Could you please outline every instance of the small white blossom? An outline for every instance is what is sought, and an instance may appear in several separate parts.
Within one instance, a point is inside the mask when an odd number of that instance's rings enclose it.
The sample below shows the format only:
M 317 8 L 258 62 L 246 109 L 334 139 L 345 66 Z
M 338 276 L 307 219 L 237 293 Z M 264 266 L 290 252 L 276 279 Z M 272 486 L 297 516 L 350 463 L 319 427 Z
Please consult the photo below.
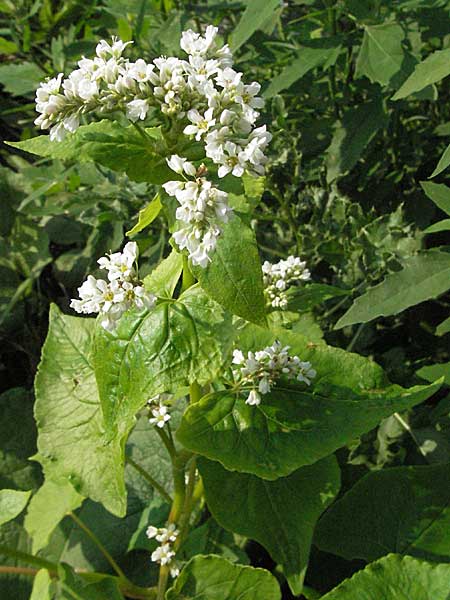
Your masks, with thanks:
M 195 176 L 197 171 L 196 167 L 190 162 L 186 159 L 181 157 L 177 155 L 172 155 L 170 158 L 166 159 L 169 167 L 175 172 L 179 174 L 183 174 L 184 173 L 191 176 Z
M 140 120 L 145 120 L 149 107 L 148 100 L 136 99 L 127 104 L 126 116 L 133 122 Z
M 269 306 L 283 310 L 287 308 L 288 302 L 287 289 L 300 281 L 309 281 L 311 277 L 310 271 L 306 267 L 306 262 L 302 261 L 299 257 L 289 256 L 286 260 L 282 260 L 277 263 L 273 264 L 266 260 L 262 266 L 263 276 L 263 280 L 265 287 L 265 295 Z
M 289 356 L 289 346 L 282 347 L 280 341 L 275 341 L 272 345 L 256 352 L 249 351 L 246 356 L 239 350 L 234 350 L 232 362 L 236 366 L 233 370 L 235 380 L 241 385 L 250 385 L 251 387 L 246 403 L 250 405 L 260 405 L 262 396 L 270 392 L 273 386 L 280 377 L 287 377 L 310 385 L 312 379 L 316 376 L 316 372 L 312 367 L 310 362 L 303 362 L 296 356 Z
M 138 247 L 136 242 L 128 242 L 125 246 L 122 252 L 114 253 L 101 258 L 97 261 L 101 269 L 106 269 L 108 272 L 108 279 L 111 281 L 119 279 L 126 280 L 134 275 L 134 265 L 137 259 L 138 253 Z
M 215 125 L 216 120 L 213 116 L 213 109 L 209 108 L 202 116 L 198 110 L 193 109 L 188 111 L 187 116 L 192 124 L 185 127 L 184 132 L 187 135 L 195 135 L 195 139 L 198 141 L 207 133 L 209 129 Z
M 153 416 L 149 419 L 149 423 L 156 426 L 156 427 L 163 428 L 168 421 L 169 421 L 171 417 L 166 406 L 161 405 L 151 409 L 151 412 Z
M 154 551 L 151 556 L 151 560 L 158 563 L 162 565 L 166 565 L 170 564 L 172 560 L 176 553 L 171 549 L 171 544 L 163 544 Z

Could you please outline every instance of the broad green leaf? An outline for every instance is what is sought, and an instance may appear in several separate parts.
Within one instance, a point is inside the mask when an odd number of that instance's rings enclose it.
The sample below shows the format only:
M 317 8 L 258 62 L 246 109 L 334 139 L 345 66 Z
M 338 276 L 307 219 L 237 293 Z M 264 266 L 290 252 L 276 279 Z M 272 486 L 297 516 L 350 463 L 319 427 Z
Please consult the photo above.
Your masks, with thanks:
M 263 95 L 267 98 L 271 98 L 283 90 L 287 89 L 294 83 L 311 70 L 316 68 L 325 66 L 329 67 L 335 63 L 341 51 L 341 46 L 335 41 L 330 41 L 325 38 L 319 42 L 321 43 L 313 47 L 305 46 L 299 48 L 297 57 L 290 64 L 283 68 L 280 74 L 273 78 Z
M 314 308 L 321 305 L 328 300 L 336 297 L 340 297 L 351 294 L 351 290 L 348 290 L 325 284 L 315 283 L 305 285 L 301 285 L 297 287 L 291 287 L 289 291 L 289 308 L 304 312 L 310 311 Z
M 400 25 L 394 22 L 390 22 L 377 25 L 365 26 L 362 45 L 356 63 L 356 77 L 367 76 L 372 83 L 379 83 L 384 86 L 388 85 L 394 76 L 401 70 L 405 55 L 402 45 L 402 41 L 405 36 L 404 31 Z
M 174 392 L 179 388 L 195 381 L 202 385 L 215 378 L 220 371 L 225 355 L 229 348 L 233 331 L 230 316 L 198 286 L 191 287 L 176 301 L 163 301 L 152 310 L 130 311 L 123 316 L 116 331 L 110 334 L 98 325 L 94 348 L 93 361 L 108 436 L 114 438 L 119 433 L 128 432 L 134 423 L 136 413 L 150 397 L 162 392 Z
M 49 332 L 43 347 L 42 356 L 35 382 L 36 403 L 35 416 L 38 427 L 38 452 L 36 459 L 42 464 L 47 480 L 70 482 L 78 493 L 101 503 L 110 511 L 120 516 L 126 513 L 126 496 L 123 475 L 124 463 L 122 439 L 118 436 L 111 440 L 106 439 L 104 421 L 100 406 L 94 372 L 91 361 L 91 342 L 94 320 L 64 315 L 56 306 L 51 305 Z
M 248 3 L 246 8 L 242 16 L 231 37 L 231 47 L 234 52 L 253 35 L 253 33 L 263 26 L 279 6 L 279 0 L 254 0 Z
M 173 250 L 172 250 L 171 254 L 165 259 L 148 275 L 144 279 L 144 284 L 146 289 L 158 296 L 164 296 L 171 298 L 182 272 L 183 264 L 182 255 Z
M 280 311 L 273 311 L 268 314 L 268 323 L 269 329 L 276 331 L 283 329 L 299 333 L 311 342 L 317 343 L 323 343 L 323 332 L 311 312 L 292 312 L 288 310 L 282 310 Z
M 357 558 L 370 562 L 382 557 L 389 552 L 408 555 L 439 562 L 450 562 L 450 465 L 434 465 L 429 466 L 395 467 L 384 470 L 371 472 L 361 479 L 339 500 L 332 506 L 320 520 L 315 533 L 314 542 L 321 550 L 341 556 L 349 560 Z
M 277 384 L 271 393 L 265 395 L 259 407 L 245 404 L 247 394 L 224 390 L 206 396 L 186 410 L 176 436 L 185 447 L 206 457 L 220 462 L 225 468 L 253 474 L 271 480 L 288 475 L 302 466 L 314 463 L 377 425 L 381 419 L 424 401 L 440 387 L 440 383 L 429 386 L 418 386 L 406 389 L 388 382 L 381 368 L 366 358 L 321 344 L 312 344 L 303 336 L 285 331 L 272 332 L 252 326 L 241 337 L 239 347 L 244 351 L 261 349 L 277 339 L 291 348 L 290 352 L 305 361 L 310 361 L 317 374 L 310 387 L 292 387 L 282 383 Z
M 430 55 L 416 66 L 413 72 L 394 95 L 391 100 L 398 100 L 420 91 L 429 85 L 436 83 L 450 74 L 450 49 L 436 51 Z
M 443 220 L 433 224 L 425 229 L 422 233 L 428 234 L 446 231 L 450 230 L 450 219 L 445 219 Z
M 83 501 L 83 497 L 78 494 L 69 482 L 62 482 L 56 483 L 47 480 L 33 497 L 29 505 L 24 524 L 26 530 L 32 539 L 33 543 L 32 549 L 33 553 L 37 553 L 49 543 L 50 536 L 59 523 L 67 514 L 80 506 Z
M 219 238 L 216 248 L 212 256 L 212 261 L 206 268 L 198 267 L 191 267 L 201 286 L 210 297 L 232 313 L 256 324 L 266 324 L 266 314 L 261 265 L 255 235 L 252 229 L 235 216 L 224 227 L 223 233 Z
M 198 556 L 189 561 L 183 569 L 172 588 L 166 593 L 166 600 L 198 600 L 202 599 L 213 600 L 281 600 L 281 594 L 277 581 L 269 571 L 234 564 L 223 558 L 213 555 Z
M 156 127 L 146 129 L 147 138 L 145 139 L 131 126 L 125 128 L 114 122 L 106 120 L 81 126 L 76 132 L 67 136 L 62 142 L 50 141 L 49 136 L 43 135 L 21 142 L 9 142 L 9 145 L 30 153 L 45 157 L 82 161 L 94 161 L 116 171 L 125 172 L 132 179 L 136 181 L 147 181 L 151 183 L 159 184 L 173 178 L 173 173 L 166 164 L 165 156 L 170 154 L 160 129 Z
M 57 584 L 59 600 L 125 600 L 119 588 L 117 579 L 103 574 L 77 574 L 69 565 L 63 564 L 58 565 L 58 579 Z
M 430 563 L 407 556 L 400 556 L 391 554 L 371 564 L 363 570 L 356 573 L 351 579 L 347 579 L 333 590 L 320 598 L 323 600 L 447 600 L 450 587 L 450 565 Z
M 158 193 L 148 205 L 147 207 L 139 211 L 138 221 L 133 228 L 126 232 L 126 235 L 131 237 L 135 235 L 141 231 L 149 225 L 156 219 L 160 212 L 162 208 L 162 206 L 159 194 Z
M 449 144 L 444 152 L 441 157 L 435 169 L 431 175 L 430 178 L 432 178 L 438 175 L 442 172 L 447 169 L 447 168 L 450 164 L 450 144 Z
M 382 0 L 344 0 L 345 6 L 352 15 L 361 23 L 370 23 L 377 20 L 379 15 L 379 11 Z
M 421 180 L 420 184 L 425 193 L 439 208 L 450 216 L 450 188 L 443 184 L 437 184 L 432 182 L 422 181 Z
M 333 137 L 327 152 L 327 181 L 331 182 L 341 175 L 351 170 L 361 157 L 363 152 L 380 128 L 386 127 L 387 116 L 381 99 L 376 99 L 364 104 L 347 110 L 341 121 L 337 122 Z
M 357 298 L 347 312 L 340 318 L 335 327 L 337 329 L 357 323 L 364 323 L 381 316 L 388 316 L 397 314 L 404 310 L 421 302 L 437 297 L 445 292 L 450 286 L 450 254 L 431 250 L 408 258 L 403 261 L 403 267 L 401 271 L 389 274 L 382 283 L 367 290 L 365 294 Z
M 449 317 L 438 325 L 436 329 L 436 335 L 441 336 L 449 332 L 450 332 L 450 317 Z
M 265 184 L 266 180 L 265 177 L 254 177 L 249 175 L 245 175 L 242 177 L 243 189 L 240 193 L 234 191 L 230 192 L 228 197 L 230 206 L 235 210 L 242 213 L 252 213 L 261 200 L 262 195 L 265 189 Z
M 294 595 L 300 594 L 308 561 L 313 532 L 316 522 L 321 514 L 333 500 L 339 490 L 340 482 L 340 471 L 335 457 L 331 456 L 293 472 L 290 476 L 271 481 L 267 481 L 248 474 L 227 471 L 219 463 L 201 459 L 199 463 L 199 469 L 205 489 L 206 502 L 213 516 L 224 528 L 257 541 L 267 549 L 274 561 L 281 565 Z
M 32 491 L 20 491 L 9 489 L 2 489 L 0 492 L 0 525 L 4 524 L 13 519 L 20 514 L 27 504 Z
M 40 82 L 45 78 L 46 74 L 39 66 L 32 62 L 24 62 L 20 63 L 5 64 L 0 67 L 0 82 L 4 87 L 5 91 L 15 96 L 20 96 L 27 95 L 34 92 L 38 87 Z
M 422 368 L 417 371 L 417 375 L 423 379 L 427 381 L 435 381 L 439 378 L 444 377 L 445 383 L 450 386 L 450 362 L 447 363 L 441 363 L 422 367 Z
M 32 592 L 30 600 L 52 600 L 53 596 L 53 583 L 49 573 L 47 569 L 39 570 L 34 579 Z

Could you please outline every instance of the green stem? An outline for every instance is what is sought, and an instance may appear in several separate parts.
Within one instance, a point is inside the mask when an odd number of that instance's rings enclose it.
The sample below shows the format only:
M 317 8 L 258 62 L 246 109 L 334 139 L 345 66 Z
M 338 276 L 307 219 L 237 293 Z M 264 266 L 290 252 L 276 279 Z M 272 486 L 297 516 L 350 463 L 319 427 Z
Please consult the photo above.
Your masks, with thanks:
M 177 454 L 176 449 L 173 442 L 168 435 L 162 428 L 156 427 L 155 426 L 155 430 L 163 442 L 171 458 L 172 462 L 173 463 L 177 458 Z
M 0 555 L 5 555 L 20 560 L 29 564 L 34 565 L 39 568 L 43 568 L 56 571 L 58 566 L 56 564 L 42 558 L 36 557 L 24 552 L 9 548 L 0 544 Z
M 193 498 L 196 480 L 196 458 L 194 457 L 191 462 L 189 469 L 188 482 L 186 487 L 184 504 L 181 517 L 178 524 L 179 526 L 179 535 L 174 545 L 174 549 L 177 550 L 183 542 L 189 530 L 189 522 L 194 504 Z
M 183 256 L 183 264 L 182 279 L 181 294 L 185 291 L 190 287 L 196 283 L 196 280 L 191 271 L 189 266 L 188 259 L 184 254 Z
M 125 575 L 114 559 L 107 550 L 90 528 L 85 525 L 73 512 L 70 512 L 69 515 L 74 521 L 86 534 L 98 548 L 104 556 L 118 576 L 125 581 L 128 581 Z
M 141 137 L 147 142 L 151 139 L 145 131 L 138 123 L 132 122 L 132 124 Z
M 151 486 L 156 489 L 159 493 L 167 502 L 172 503 L 172 498 L 162 485 L 158 482 L 144 469 L 132 459 L 128 455 L 125 460 L 131 466 L 147 481 L 148 481 Z

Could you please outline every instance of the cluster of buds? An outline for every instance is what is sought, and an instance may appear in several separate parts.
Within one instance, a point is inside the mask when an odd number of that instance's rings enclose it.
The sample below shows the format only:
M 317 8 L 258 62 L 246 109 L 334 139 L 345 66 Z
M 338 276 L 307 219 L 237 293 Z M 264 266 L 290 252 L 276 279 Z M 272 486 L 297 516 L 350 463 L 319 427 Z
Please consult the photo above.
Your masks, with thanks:
M 251 387 L 246 403 L 250 405 L 259 405 L 261 401 L 261 396 L 270 392 L 276 381 L 283 377 L 310 385 L 311 379 L 316 376 L 316 372 L 312 367 L 311 363 L 301 361 L 299 356 L 289 356 L 289 346 L 283 347 L 279 341 L 275 341 L 272 345 L 256 352 L 249 351 L 246 357 L 241 350 L 234 350 L 232 363 L 237 366 L 233 369 L 234 378 L 239 385 Z
M 277 263 L 272 263 L 265 261 L 262 266 L 263 276 L 263 280 L 265 287 L 265 294 L 267 303 L 270 307 L 282 310 L 286 309 L 288 305 L 287 289 L 301 281 L 309 281 L 311 278 L 311 273 L 306 267 L 306 262 L 302 261 L 299 257 L 289 256 L 286 260 L 282 260 Z
M 162 185 L 167 193 L 176 198 L 180 206 L 176 209 L 176 217 L 179 227 L 172 236 L 180 249 L 187 249 L 191 260 L 193 264 L 205 267 L 211 259 L 209 255 L 216 247 L 217 240 L 222 231 L 222 224 L 228 221 L 232 210 L 228 204 L 228 194 L 214 187 L 211 182 L 200 176 L 205 170 L 202 166 L 198 171 L 194 165 L 177 155 L 173 155 L 167 162 L 171 169 L 185 177 L 186 181 L 170 181 Z M 187 176 L 191 176 L 191 180 L 187 180 Z
M 171 400 L 172 395 L 167 393 L 162 393 L 164 394 L 159 394 L 149 399 L 147 403 L 151 416 L 149 419 L 149 423 L 154 426 L 162 429 L 171 418 L 168 409 L 167 402 Z
M 179 533 L 174 524 L 169 524 L 167 528 L 158 528 L 153 526 L 149 526 L 146 531 L 146 534 L 149 539 L 155 539 L 161 544 L 153 552 L 151 556 L 151 560 L 158 563 L 163 566 L 169 566 L 172 578 L 178 576 L 179 572 L 179 567 L 174 559 L 176 554 L 173 549 L 173 545 L 177 538 Z
M 123 313 L 133 307 L 142 308 L 152 308 L 156 301 L 156 296 L 146 291 L 138 280 L 135 265 L 137 260 L 138 248 L 136 242 L 128 242 L 124 248 L 123 252 L 114 253 L 98 259 L 99 268 L 106 270 L 108 281 L 97 279 L 90 274 L 87 279 L 78 289 L 79 299 L 72 299 L 70 305 L 76 312 L 86 314 L 94 314 L 98 313 L 101 317 L 101 326 L 108 331 L 113 331 Z

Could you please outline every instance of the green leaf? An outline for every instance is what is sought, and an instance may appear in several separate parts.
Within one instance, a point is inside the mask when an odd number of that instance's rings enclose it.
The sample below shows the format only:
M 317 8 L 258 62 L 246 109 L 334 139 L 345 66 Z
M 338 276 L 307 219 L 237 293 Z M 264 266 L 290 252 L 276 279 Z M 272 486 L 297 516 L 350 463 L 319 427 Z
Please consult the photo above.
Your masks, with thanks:
M 361 479 L 339 500 L 333 505 L 321 519 L 315 532 L 314 543 L 323 551 L 332 553 L 350 560 L 358 558 L 370 562 L 382 557 L 389 552 L 404 554 L 439 562 L 450 562 L 450 487 L 442 483 L 450 481 L 450 465 L 435 465 L 429 466 L 395 467 L 380 471 L 373 471 Z
M 182 272 L 183 264 L 182 255 L 173 250 L 169 256 L 165 259 L 148 275 L 144 279 L 144 285 L 146 289 L 156 295 L 171 298 Z
M 127 236 L 131 237 L 135 235 L 141 231 L 149 225 L 156 219 L 160 212 L 162 208 L 162 206 L 159 193 L 156 195 L 146 208 L 139 211 L 138 221 L 134 227 L 125 233 Z
M 375 426 L 385 417 L 422 402 L 436 391 L 441 385 L 419 386 L 406 389 L 388 382 L 381 368 L 366 358 L 321 344 L 315 345 L 300 335 L 285 331 L 273 332 L 252 326 L 241 336 L 240 347 L 243 351 L 261 349 L 277 339 L 291 348 L 290 353 L 311 362 L 317 374 L 310 387 L 292 387 L 279 383 L 271 393 L 265 395 L 259 407 L 245 404 L 246 395 L 226 390 L 210 394 L 187 408 L 176 436 L 185 447 L 206 457 L 220 462 L 225 468 L 253 474 L 271 480 L 288 475 L 300 467 L 316 462 Z
M 0 492 L 0 525 L 4 524 L 13 519 L 20 514 L 27 504 L 32 491 L 20 491 L 9 489 L 2 489 Z
M 450 254 L 432 250 L 408 258 L 403 261 L 403 267 L 401 271 L 389 274 L 383 282 L 367 290 L 365 294 L 356 299 L 347 312 L 340 318 L 335 327 L 337 329 L 357 323 L 364 323 L 381 316 L 388 316 L 397 314 L 412 306 L 443 294 L 450 286 Z
M 424 60 L 415 66 L 413 73 L 411 74 L 392 98 L 392 100 L 398 100 L 420 91 L 429 85 L 436 83 L 446 77 L 450 74 L 450 48 L 443 50 L 438 50 L 431 54 Z
M 421 180 L 420 184 L 426 195 L 443 211 L 450 216 L 450 188 L 443 184 L 437 184 L 432 182 L 422 181 Z
M 51 534 L 59 523 L 67 514 L 80 506 L 83 501 L 83 497 L 78 494 L 70 483 L 66 482 L 55 483 L 47 480 L 33 497 L 28 508 L 24 523 L 24 527 L 32 539 L 33 544 L 32 549 L 34 554 L 38 552 L 48 544 Z
M 244 12 L 231 37 L 231 48 L 234 52 L 253 35 L 253 33 L 263 26 L 279 6 L 279 0 L 254 0 L 248 3 Z
M 344 0 L 345 6 L 352 15 L 361 23 L 376 21 L 379 14 L 381 0 Z
M 328 300 L 336 297 L 340 297 L 351 294 L 351 290 L 348 290 L 325 284 L 315 283 L 295 287 L 291 287 L 289 291 L 291 292 L 289 296 L 289 308 L 303 312 L 307 312 L 316 307 L 319 306 Z
M 386 127 L 387 121 L 387 116 L 381 99 L 376 99 L 367 103 L 346 111 L 341 121 L 337 122 L 331 143 L 327 151 L 327 181 L 330 183 L 340 176 L 351 170 L 361 157 L 363 152 L 380 128 Z
M 212 299 L 234 314 L 256 324 L 266 324 L 266 318 L 265 301 L 261 265 L 255 235 L 252 229 L 241 221 L 239 217 L 235 216 L 225 225 L 212 257 L 212 261 L 206 268 L 198 267 L 191 267 L 194 274 L 199 281 L 201 286 Z
M 449 317 L 439 324 L 436 329 L 436 335 L 441 336 L 449 332 L 450 332 L 450 317 Z
M 431 381 L 430 378 L 434 377 L 433 381 L 444 376 L 444 380 L 447 385 L 450 385 L 450 362 L 446 363 L 441 363 L 433 365 L 425 366 L 418 370 L 417 373 L 418 376 L 427 381 Z
M 405 34 L 401 26 L 394 22 L 377 25 L 365 26 L 362 45 L 356 63 L 355 77 L 367 76 L 372 83 L 379 83 L 384 86 L 388 85 L 394 77 L 401 70 L 405 55 L 402 45 Z
M 0 66 L 0 82 L 4 87 L 5 91 L 15 96 L 20 96 L 27 95 L 34 92 L 39 85 L 40 81 L 44 79 L 46 74 L 43 70 L 34 63 L 30 62 L 6 64 Z
M 57 585 L 59 594 L 58 595 L 59 600 L 125 600 L 119 589 L 117 579 L 103 574 L 86 574 L 86 576 L 76 573 L 69 565 L 63 564 L 58 565 L 58 580 Z M 93 582 L 88 580 L 93 578 Z
M 43 135 L 21 142 L 8 142 L 9 145 L 39 156 L 68 160 L 83 161 L 94 161 L 116 171 L 124 172 L 135 181 L 145 181 L 156 184 L 160 184 L 173 178 L 173 173 L 166 164 L 165 157 L 170 154 L 160 129 L 156 127 L 144 129 L 148 138 L 143 138 L 132 125 L 125 128 L 115 122 L 107 120 L 80 126 L 74 134 L 69 134 L 63 142 L 50 141 L 49 136 Z
M 450 164 L 450 144 L 449 144 L 444 152 L 441 157 L 435 169 L 431 175 L 430 178 L 432 178 L 438 175 L 446 169 Z
M 221 557 L 212 555 L 195 557 L 187 563 L 176 580 L 174 585 L 166 594 L 166 600 L 250 600 L 281 600 L 281 595 L 277 581 L 267 570 L 246 566 L 236 565 Z
M 265 177 L 257 177 L 246 175 L 242 176 L 243 189 L 243 193 L 231 192 L 229 194 L 229 205 L 235 210 L 242 213 L 252 213 L 261 200 L 262 195 L 265 189 L 265 185 L 266 181 Z
M 356 573 L 351 579 L 347 579 L 330 592 L 322 596 L 321 600 L 444 600 L 448 600 L 448 592 L 450 588 L 450 565 L 444 565 L 429 563 L 407 556 L 402 557 L 394 554 L 390 554 Z
M 280 74 L 273 78 L 263 95 L 266 98 L 271 98 L 283 90 L 287 89 L 298 80 L 311 70 L 316 68 L 325 66 L 328 67 L 334 65 L 341 51 L 341 46 L 334 40 L 325 39 L 319 40 L 316 46 L 303 46 L 298 49 L 298 54 L 296 58 L 282 70 Z
M 118 432 L 125 434 L 133 426 L 136 413 L 150 397 L 162 392 L 172 392 L 195 381 L 202 385 L 215 378 L 220 371 L 225 355 L 229 348 L 233 331 L 230 317 L 219 305 L 209 298 L 199 286 L 190 287 L 177 301 L 164 301 L 151 310 L 130 311 L 123 316 L 116 331 L 110 334 L 98 326 L 96 335 L 93 359 L 102 408 L 109 437 L 114 438 Z
M 445 219 L 436 223 L 435 223 L 423 230 L 423 233 L 428 234 L 446 231 L 450 230 L 450 219 Z
M 52 580 L 47 569 L 39 570 L 34 579 L 32 592 L 30 600 L 52 600 L 53 596 L 53 585 Z
M 63 315 L 56 306 L 51 305 L 49 332 L 43 347 L 42 356 L 35 382 L 36 401 L 35 416 L 38 427 L 38 454 L 35 458 L 42 464 L 47 480 L 70 482 L 78 493 L 99 502 L 116 515 L 124 516 L 126 508 L 126 495 L 123 476 L 124 464 L 122 441 L 118 436 L 111 440 L 106 439 L 104 422 L 100 406 L 95 378 L 91 360 L 91 342 L 94 320 Z
M 305 573 L 308 563 L 313 530 L 320 515 L 333 500 L 339 490 L 340 482 L 340 472 L 335 456 L 330 456 L 296 471 L 287 477 L 271 481 L 266 481 L 252 475 L 227 471 L 219 463 L 201 459 L 198 464 L 204 485 L 207 505 L 213 516 L 224 528 L 257 541 L 266 548 L 274 561 L 281 565 L 294 595 L 301 593 Z

